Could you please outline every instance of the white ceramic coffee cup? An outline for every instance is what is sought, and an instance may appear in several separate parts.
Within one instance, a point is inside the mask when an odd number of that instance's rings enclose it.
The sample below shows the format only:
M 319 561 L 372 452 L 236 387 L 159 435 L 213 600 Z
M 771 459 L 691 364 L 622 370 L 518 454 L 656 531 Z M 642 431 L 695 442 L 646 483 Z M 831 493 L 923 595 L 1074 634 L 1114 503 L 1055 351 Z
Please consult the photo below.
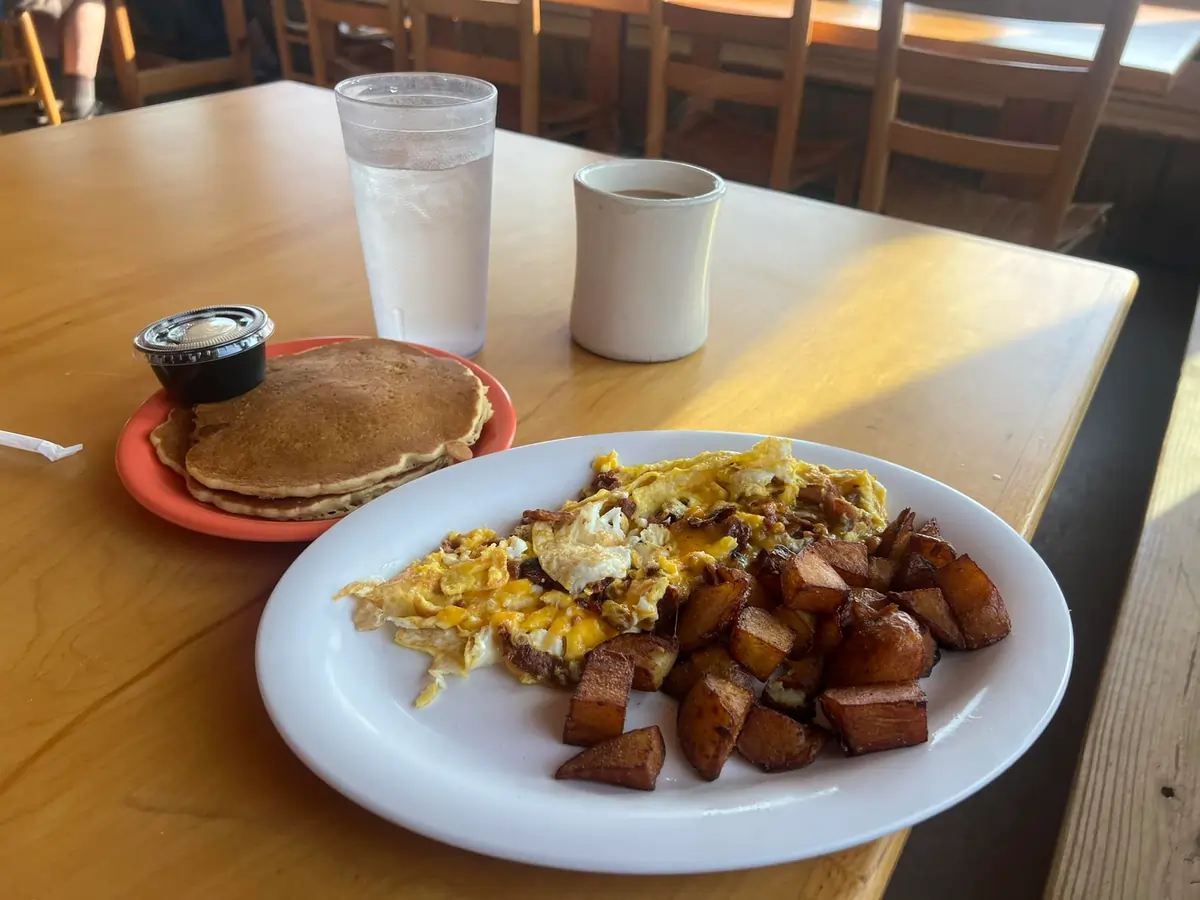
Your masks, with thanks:
M 709 272 L 715 221 L 726 186 L 721 178 L 707 169 L 661 160 L 613 160 L 585 166 L 574 177 L 577 235 L 576 273 L 571 316 L 571 336 L 582 347 L 601 356 L 623 361 L 657 362 L 681 358 L 699 349 L 707 339 L 709 309 Z M 621 191 L 654 191 L 677 195 L 669 200 L 621 195 Z

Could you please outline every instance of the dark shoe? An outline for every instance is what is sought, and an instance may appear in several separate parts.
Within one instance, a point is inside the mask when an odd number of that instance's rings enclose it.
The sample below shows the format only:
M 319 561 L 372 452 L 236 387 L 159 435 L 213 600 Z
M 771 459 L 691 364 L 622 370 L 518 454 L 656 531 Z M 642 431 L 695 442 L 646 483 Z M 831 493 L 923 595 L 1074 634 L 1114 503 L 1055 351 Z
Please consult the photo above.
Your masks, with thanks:
M 62 119 L 64 122 L 71 121 L 79 121 L 92 119 L 98 116 L 105 115 L 114 111 L 114 110 L 97 100 L 87 111 L 81 114 L 77 113 L 69 108 L 63 106 L 62 113 Z

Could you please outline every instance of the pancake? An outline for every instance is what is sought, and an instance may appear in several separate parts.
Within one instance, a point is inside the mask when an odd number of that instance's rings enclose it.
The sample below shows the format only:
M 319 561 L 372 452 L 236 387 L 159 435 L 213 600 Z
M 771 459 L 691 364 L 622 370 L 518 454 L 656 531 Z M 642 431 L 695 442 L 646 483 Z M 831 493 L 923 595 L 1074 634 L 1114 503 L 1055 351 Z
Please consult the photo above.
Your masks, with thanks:
M 277 521 L 304 521 L 340 517 L 405 483 L 448 465 L 451 460 L 447 457 L 443 457 L 357 491 L 336 495 L 325 495 L 308 498 L 258 498 L 227 491 L 209 489 L 188 476 L 186 485 L 193 497 L 227 512 Z
M 193 414 L 191 408 L 176 407 L 171 409 L 167 419 L 153 430 L 150 435 L 150 440 L 160 461 L 175 472 L 186 477 L 185 459 L 190 446 L 193 427 Z
M 310 498 L 325 495 L 350 495 L 445 457 L 455 461 L 470 458 L 471 448 L 491 414 L 484 384 L 468 368 L 453 360 L 431 355 L 405 344 L 382 339 L 360 339 L 332 344 L 268 360 L 266 382 L 253 390 L 232 400 L 196 406 L 193 442 L 186 456 L 186 472 L 203 488 L 263 498 Z

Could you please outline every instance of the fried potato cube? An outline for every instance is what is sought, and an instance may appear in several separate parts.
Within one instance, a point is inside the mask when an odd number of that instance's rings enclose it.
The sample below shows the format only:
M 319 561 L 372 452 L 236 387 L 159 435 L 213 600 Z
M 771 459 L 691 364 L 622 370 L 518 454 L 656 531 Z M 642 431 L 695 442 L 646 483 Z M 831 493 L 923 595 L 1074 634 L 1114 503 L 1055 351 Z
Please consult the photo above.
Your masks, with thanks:
M 678 631 L 680 650 L 686 653 L 713 642 L 719 638 L 733 622 L 749 595 L 749 581 L 735 580 L 712 585 L 703 585 L 693 590 L 680 613 Z
M 751 576 L 749 583 L 750 588 L 746 602 L 746 606 L 754 607 L 766 610 L 773 610 L 778 604 L 777 599 L 771 595 L 758 578 Z
M 737 750 L 747 761 L 768 773 L 794 770 L 812 764 L 828 741 L 829 733 L 819 726 L 800 723 L 779 712 L 762 707 L 754 707 L 749 714 L 737 742 Z
M 653 725 L 613 737 L 589 747 L 567 761 L 556 771 L 555 778 L 561 780 L 580 780 L 597 782 L 646 791 L 654 791 L 657 778 L 665 759 L 665 744 L 659 726 Z
M 704 675 L 689 691 L 678 711 L 677 730 L 684 755 L 704 780 L 715 781 L 735 746 L 748 714 L 754 703 L 753 691 L 711 675 Z
M 892 603 L 885 594 L 870 588 L 860 588 L 851 591 L 846 601 L 838 610 L 839 622 L 844 628 L 864 619 L 876 617 Z
M 1005 604 L 996 586 L 977 564 L 966 554 L 936 572 L 936 585 L 940 589 L 962 632 L 966 649 L 979 649 L 1005 638 L 1011 631 L 1011 621 Z
M 817 617 L 817 625 L 812 646 L 812 652 L 816 654 L 825 655 L 829 654 L 842 642 L 844 633 L 839 618 L 839 614 L 835 613 Z
M 941 539 L 943 537 L 938 523 L 936 518 L 931 518 L 918 529 L 915 534 L 937 539 Z
M 814 542 L 813 548 L 842 578 L 851 587 L 865 587 L 868 582 L 868 552 L 866 544 L 856 541 L 836 540 L 825 538 Z
M 892 605 L 878 615 L 855 622 L 846 630 L 842 641 L 830 655 L 825 667 L 825 684 L 830 687 L 855 686 L 916 681 L 925 669 L 926 652 L 920 629 L 915 620 L 896 606 Z
M 939 643 L 952 649 L 961 650 L 966 648 L 965 639 L 940 589 L 936 588 L 926 588 L 913 591 L 895 592 L 889 595 L 891 599 L 920 622 L 926 625 Z
M 795 552 L 784 546 L 777 546 L 768 551 L 761 551 L 753 562 L 750 568 L 751 573 L 759 583 L 765 593 L 776 605 L 780 603 L 782 599 L 781 576 L 782 568 Z
M 712 582 L 717 584 L 735 581 L 749 584 L 753 577 L 747 572 L 742 569 L 720 563 L 716 563 L 709 571 Z
M 880 542 L 875 551 L 876 556 L 887 557 L 897 562 L 907 551 L 907 547 L 914 530 L 915 515 L 911 509 L 905 507 L 880 536 Z
M 833 727 L 846 754 L 851 756 L 921 744 L 928 740 L 925 693 L 916 683 L 871 686 L 829 688 L 820 697 L 821 707 Z
M 898 567 L 897 563 L 886 557 L 871 557 L 868 561 L 868 575 L 867 586 L 877 591 L 888 591 Z
M 789 660 L 784 663 L 784 667 L 767 681 L 762 692 L 761 702 L 766 706 L 801 721 L 811 721 L 815 713 L 816 698 L 821 691 L 824 661 L 821 656 L 811 655 L 797 660 Z
M 917 625 L 920 630 L 920 639 L 925 645 L 925 670 L 919 676 L 923 678 L 929 678 L 934 672 L 934 668 L 942 659 L 942 648 L 937 646 L 937 642 L 934 637 L 934 632 L 930 631 L 928 625 L 918 621 Z
M 709 569 L 706 573 L 711 583 L 716 584 L 731 582 L 743 582 L 749 587 L 745 605 L 758 605 L 768 608 L 771 604 L 771 600 L 762 593 L 761 587 L 753 576 L 745 570 L 721 563 L 717 563 Z
M 574 691 L 564 729 L 563 743 L 589 746 L 620 735 L 624 729 L 626 709 L 633 678 L 634 664 L 628 656 L 597 649 L 588 654 L 582 676 Z
M 920 677 L 924 678 L 930 676 L 935 665 L 940 661 L 940 649 L 928 626 L 918 620 L 918 626 L 920 630 L 925 653 L 924 668 Z
M 793 609 L 820 614 L 834 613 L 848 595 L 849 587 L 845 581 L 811 544 L 787 561 L 781 572 L 781 586 L 784 605 Z
M 931 563 L 914 552 L 903 557 L 892 580 L 892 589 L 898 591 L 907 591 L 934 586 L 934 575 L 939 570 Z
M 700 649 L 686 658 L 678 660 L 666 677 L 662 686 L 663 693 L 682 701 L 696 683 L 705 675 L 710 674 L 748 689 L 752 689 L 753 681 L 751 675 L 733 659 L 724 647 L 716 645 Z
M 795 632 L 764 610 L 753 607 L 745 607 L 739 613 L 730 635 L 729 646 L 731 655 L 757 678 L 766 681 L 787 656 L 796 640 Z
M 629 657 L 634 666 L 632 690 L 652 692 L 660 689 L 665 678 L 676 662 L 679 652 L 678 640 L 644 633 L 627 633 L 619 635 L 604 642 L 596 649 L 609 651 Z
M 937 568 L 941 568 L 954 560 L 957 555 L 952 545 L 939 537 L 934 537 L 917 532 L 912 535 L 908 545 L 908 552 L 918 555 Z
M 798 657 L 805 655 L 811 650 L 817 625 L 817 618 L 814 614 L 791 609 L 780 605 L 772 611 L 775 618 L 792 630 L 795 634 L 796 638 L 789 656 Z

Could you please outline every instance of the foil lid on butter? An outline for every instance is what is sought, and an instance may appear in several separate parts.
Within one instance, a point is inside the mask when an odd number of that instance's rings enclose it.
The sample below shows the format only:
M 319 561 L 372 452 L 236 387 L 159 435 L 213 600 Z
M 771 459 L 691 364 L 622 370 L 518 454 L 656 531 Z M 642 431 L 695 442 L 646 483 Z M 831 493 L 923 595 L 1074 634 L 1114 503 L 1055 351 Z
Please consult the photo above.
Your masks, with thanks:
M 232 305 L 208 307 L 184 312 L 161 319 L 147 327 L 134 338 L 135 348 L 145 355 L 150 364 L 156 366 L 177 366 L 217 360 L 252 349 L 266 342 L 273 332 L 274 324 L 264 310 L 255 306 Z

